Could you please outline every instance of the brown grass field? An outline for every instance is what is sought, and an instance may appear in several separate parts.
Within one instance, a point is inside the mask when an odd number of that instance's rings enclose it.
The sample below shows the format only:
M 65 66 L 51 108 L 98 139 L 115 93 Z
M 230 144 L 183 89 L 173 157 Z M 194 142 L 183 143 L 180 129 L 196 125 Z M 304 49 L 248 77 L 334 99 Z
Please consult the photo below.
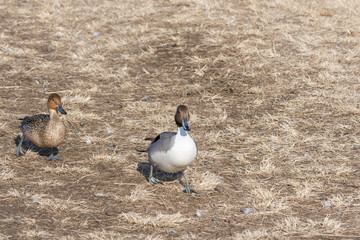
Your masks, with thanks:
M 62 240 L 89 239 L 360 239 L 360 0 L 329 0 L 311 1 L 279 0 L 221 0 L 130 0 L 116 1 L 94 0 L 83 1 L 17 0 L 1 0 L 0 7 L 0 239 L 58 239 Z M 174 114 L 178 104 L 188 104 L 190 111 L 190 134 L 197 142 L 199 150 L 196 160 L 188 169 L 190 185 L 198 194 L 186 194 L 182 192 L 184 181 L 175 175 L 158 172 L 156 176 L 164 180 L 164 185 L 150 186 L 147 181 L 149 166 L 146 153 L 138 154 L 135 149 L 146 149 L 149 143 L 145 138 L 153 137 L 164 131 L 175 131 Z M 46 112 L 46 101 L 49 94 L 54 92 L 61 94 L 66 114 L 63 118 L 68 130 L 65 140 L 58 148 L 58 162 L 47 161 L 45 154 L 29 148 L 24 156 L 16 157 L 15 153 L 21 132 L 18 127 L 22 117 Z

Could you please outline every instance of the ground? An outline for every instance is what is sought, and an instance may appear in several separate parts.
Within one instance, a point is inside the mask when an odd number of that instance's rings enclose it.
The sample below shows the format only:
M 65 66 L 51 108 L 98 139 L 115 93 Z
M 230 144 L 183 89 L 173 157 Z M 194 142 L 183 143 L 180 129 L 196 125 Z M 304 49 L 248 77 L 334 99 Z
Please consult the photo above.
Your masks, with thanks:
M 360 2 L 355 0 L 345 1 L 245 0 L 241 1 L 185 0 L 132 0 L 116 1 L 94 0 L 82 1 L 15 0 L 0 2 L 0 239 L 324 239 L 360 239 L 360 120 Z M 164 131 L 175 131 L 174 114 L 179 103 L 189 105 L 191 134 L 199 149 L 197 159 L 188 169 L 190 185 L 198 194 L 183 194 L 184 180 L 180 174 L 174 175 L 157 172 L 157 177 L 163 180 L 163 185 L 151 186 L 147 181 L 149 166 L 146 153 L 138 154 L 136 149 L 146 149 L 149 143 L 145 138 L 151 138 Z M 48 94 L 55 92 L 61 95 L 66 116 L 62 116 L 67 128 L 66 140 L 58 147 L 56 156 L 63 161 L 46 161 L 46 152 L 39 152 L 29 142 L 25 143 L 26 155 L 17 158 L 15 154 L 20 135 L 19 118 L 45 112 Z

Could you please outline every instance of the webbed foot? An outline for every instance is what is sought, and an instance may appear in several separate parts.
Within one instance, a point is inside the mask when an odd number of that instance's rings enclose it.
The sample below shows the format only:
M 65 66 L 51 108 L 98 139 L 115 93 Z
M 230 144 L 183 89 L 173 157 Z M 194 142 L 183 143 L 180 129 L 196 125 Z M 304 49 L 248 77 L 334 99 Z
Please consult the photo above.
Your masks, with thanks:
M 49 161 L 56 161 L 63 160 L 59 158 L 55 158 L 53 154 L 53 153 L 46 159 Z
M 183 190 L 184 193 L 188 193 L 189 194 L 193 193 L 197 194 L 197 192 L 193 189 L 188 186 L 186 186 Z
M 160 184 L 163 185 L 163 183 L 155 178 L 153 177 L 149 177 L 149 183 L 152 185 Z
M 151 165 L 150 170 L 148 182 L 152 185 L 159 184 L 163 184 L 162 182 L 153 177 L 153 165 Z

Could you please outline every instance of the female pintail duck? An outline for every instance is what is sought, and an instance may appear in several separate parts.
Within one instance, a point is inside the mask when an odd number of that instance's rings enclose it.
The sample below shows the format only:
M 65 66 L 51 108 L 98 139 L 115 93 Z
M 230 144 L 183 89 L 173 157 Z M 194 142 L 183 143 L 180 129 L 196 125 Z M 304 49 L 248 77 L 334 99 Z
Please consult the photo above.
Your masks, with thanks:
M 29 117 L 25 117 L 19 127 L 23 133 L 19 144 L 16 153 L 17 156 L 23 155 L 25 154 L 22 147 L 23 140 L 26 138 L 40 148 L 51 148 L 51 154 L 48 159 L 53 161 L 62 159 L 55 158 L 53 154 L 53 149 L 62 143 L 64 139 L 66 131 L 65 126 L 57 113 L 67 114 L 65 110 L 62 108 L 61 98 L 58 94 L 54 93 L 49 96 L 47 103 L 49 114 L 40 114 Z
M 190 129 L 188 122 L 190 118 L 189 109 L 184 105 L 178 105 L 175 117 L 175 121 L 178 128 L 177 132 L 164 132 L 157 136 L 149 146 L 147 151 L 151 165 L 149 178 L 148 180 L 151 185 L 162 183 L 153 177 L 153 167 L 158 168 L 165 172 L 175 173 L 174 172 L 184 171 L 185 181 L 185 192 L 188 193 L 194 192 L 189 186 L 186 170 L 189 165 L 195 160 L 197 153 L 197 146 L 193 139 L 187 133 Z

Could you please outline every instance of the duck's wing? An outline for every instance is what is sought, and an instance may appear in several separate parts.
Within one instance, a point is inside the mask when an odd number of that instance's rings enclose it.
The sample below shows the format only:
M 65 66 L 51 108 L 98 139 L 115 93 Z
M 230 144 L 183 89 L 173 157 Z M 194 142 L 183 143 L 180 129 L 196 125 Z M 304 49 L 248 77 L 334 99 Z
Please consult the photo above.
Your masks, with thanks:
M 149 146 L 147 150 L 148 152 L 153 151 L 162 151 L 166 152 L 174 145 L 175 141 L 176 132 L 163 132 L 156 137 Z
M 29 117 L 27 116 L 19 120 L 22 120 L 21 125 L 18 127 L 22 130 L 25 130 L 29 128 L 35 128 L 33 127 L 41 128 L 46 126 L 50 119 L 50 116 L 47 114 L 40 114 Z

